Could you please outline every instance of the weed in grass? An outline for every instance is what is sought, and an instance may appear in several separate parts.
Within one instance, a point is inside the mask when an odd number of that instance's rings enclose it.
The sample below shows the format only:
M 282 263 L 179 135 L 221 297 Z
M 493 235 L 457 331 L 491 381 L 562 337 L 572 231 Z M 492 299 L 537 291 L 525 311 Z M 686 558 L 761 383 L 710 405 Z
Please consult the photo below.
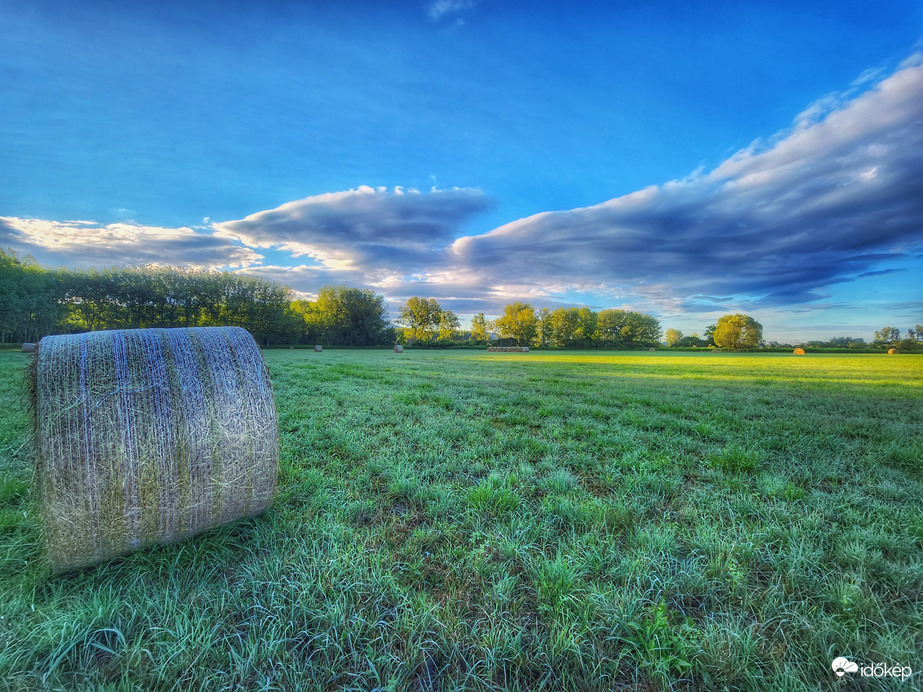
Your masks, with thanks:
M 736 444 L 726 447 L 709 457 L 709 462 L 713 467 L 729 473 L 751 472 L 756 469 L 759 462 L 759 455 L 755 452 L 744 448 Z

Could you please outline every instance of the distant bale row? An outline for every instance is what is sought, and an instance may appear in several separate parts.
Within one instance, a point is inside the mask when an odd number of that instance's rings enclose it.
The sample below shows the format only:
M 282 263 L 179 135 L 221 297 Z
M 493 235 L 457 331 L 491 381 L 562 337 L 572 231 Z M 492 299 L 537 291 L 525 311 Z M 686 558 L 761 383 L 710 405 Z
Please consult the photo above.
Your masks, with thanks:
M 529 352 L 529 347 L 518 347 L 488 347 L 487 350 L 489 352 Z
M 261 513 L 273 501 L 279 458 L 276 416 L 269 374 L 256 343 L 246 330 L 234 327 L 120 330 L 44 338 L 39 342 L 34 369 L 38 485 L 46 551 L 52 569 L 61 571 L 94 563 L 149 545 L 175 542 L 219 525 Z

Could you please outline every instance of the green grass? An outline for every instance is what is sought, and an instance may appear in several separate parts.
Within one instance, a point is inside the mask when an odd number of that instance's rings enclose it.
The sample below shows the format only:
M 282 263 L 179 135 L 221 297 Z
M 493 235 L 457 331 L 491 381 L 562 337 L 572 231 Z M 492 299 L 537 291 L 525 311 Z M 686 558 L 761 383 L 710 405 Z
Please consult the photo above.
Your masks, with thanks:
M 0 686 L 16 689 L 657 689 L 821 689 L 839 687 L 829 665 L 834 657 L 923 667 L 923 356 L 854 355 L 488 353 L 475 351 L 265 351 L 275 383 L 283 463 L 278 497 L 266 514 L 174 546 L 153 549 L 53 578 L 41 561 L 21 373 L 26 355 L 0 353 L 0 652 Z M 865 679 L 867 689 L 894 683 Z

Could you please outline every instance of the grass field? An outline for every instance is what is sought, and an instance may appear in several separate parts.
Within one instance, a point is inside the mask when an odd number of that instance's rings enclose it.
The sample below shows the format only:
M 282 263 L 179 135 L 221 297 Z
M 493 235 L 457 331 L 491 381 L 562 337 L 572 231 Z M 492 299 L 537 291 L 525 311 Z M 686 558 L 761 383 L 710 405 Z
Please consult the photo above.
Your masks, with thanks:
M 55 578 L 41 564 L 22 378 L 26 355 L 0 353 L 0 687 L 15 689 L 582 689 L 822 689 L 855 686 L 910 689 L 921 684 L 923 639 L 923 356 L 852 355 L 489 353 L 478 351 L 283 351 L 264 352 L 274 379 L 281 435 L 282 467 L 278 497 L 267 514 L 175 546 L 150 550 Z M 913 667 L 913 679 L 838 681 L 829 667 L 835 657 Z

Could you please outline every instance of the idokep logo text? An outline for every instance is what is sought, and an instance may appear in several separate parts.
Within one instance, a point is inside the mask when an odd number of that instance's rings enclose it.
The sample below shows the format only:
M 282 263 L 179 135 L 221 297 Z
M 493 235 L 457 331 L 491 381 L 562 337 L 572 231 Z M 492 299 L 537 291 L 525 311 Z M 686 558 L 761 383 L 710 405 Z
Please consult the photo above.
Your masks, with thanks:
M 833 660 L 831 666 L 834 672 L 838 677 L 842 677 L 847 674 L 853 674 L 858 672 L 862 677 L 898 677 L 903 680 L 912 675 L 911 667 L 898 665 L 892 666 L 884 662 L 864 665 L 860 665 L 844 657 L 838 657 Z

